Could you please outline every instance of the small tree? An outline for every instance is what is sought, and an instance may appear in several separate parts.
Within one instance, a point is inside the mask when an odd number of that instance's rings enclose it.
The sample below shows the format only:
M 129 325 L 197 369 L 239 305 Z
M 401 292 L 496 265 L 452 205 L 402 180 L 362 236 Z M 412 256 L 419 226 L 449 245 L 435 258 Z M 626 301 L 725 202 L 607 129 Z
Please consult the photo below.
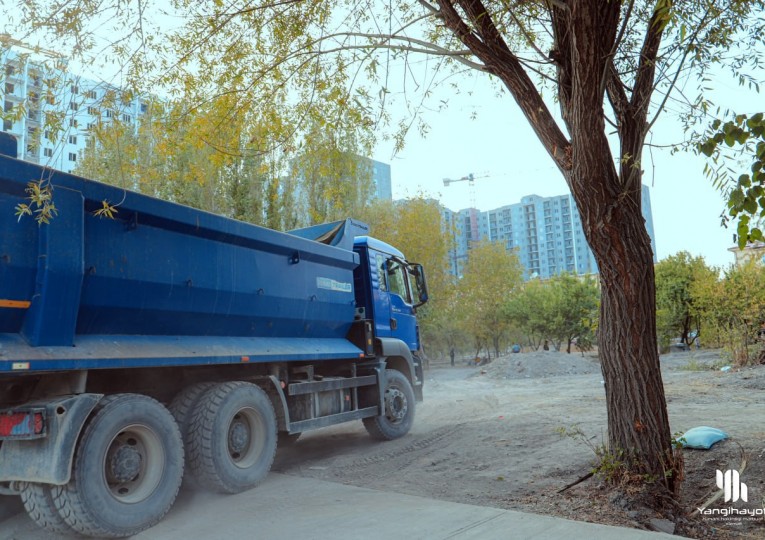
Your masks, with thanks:
M 513 325 L 519 329 L 526 337 L 528 345 L 534 350 L 538 350 L 548 333 L 553 301 L 551 289 L 542 282 L 535 279 L 526 282 L 514 293 L 505 306 L 504 311 L 505 315 Z
M 687 345 L 691 345 L 691 332 L 698 332 L 701 328 L 700 312 L 694 301 L 693 292 L 693 286 L 696 281 L 705 280 L 717 272 L 713 269 L 708 267 L 702 257 L 693 257 L 685 250 L 661 260 L 656 266 L 657 330 L 659 344 L 667 347 L 671 339 L 680 335 L 681 342 Z
M 583 343 L 591 343 L 598 315 L 600 291 L 594 280 L 590 277 L 579 277 L 569 274 L 562 274 L 553 278 L 546 284 L 551 290 L 552 305 L 550 307 L 548 334 L 556 343 L 556 350 L 560 349 L 560 343 L 566 343 L 566 352 L 571 354 L 571 346 L 577 339 L 581 339 Z
M 457 294 L 462 325 L 468 335 L 473 338 L 478 350 L 482 347 L 492 347 L 496 357 L 500 354 L 502 341 L 509 327 L 509 322 L 504 313 L 504 308 L 514 291 L 521 287 L 523 271 L 516 253 L 506 250 L 504 244 L 498 243 L 482 242 L 472 246 L 463 275 L 457 287 Z

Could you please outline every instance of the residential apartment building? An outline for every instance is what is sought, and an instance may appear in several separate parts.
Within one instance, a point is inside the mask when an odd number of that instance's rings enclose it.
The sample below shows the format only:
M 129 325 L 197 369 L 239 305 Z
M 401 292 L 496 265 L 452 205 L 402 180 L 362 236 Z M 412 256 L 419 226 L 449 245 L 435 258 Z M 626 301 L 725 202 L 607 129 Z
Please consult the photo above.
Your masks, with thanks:
M 392 200 L 391 168 L 389 164 L 377 161 L 370 158 L 360 157 L 362 167 L 366 167 L 371 174 L 372 181 L 374 189 L 373 199 L 386 200 Z
M 472 242 L 482 240 L 504 243 L 507 250 L 516 250 L 524 268 L 526 279 L 537 277 L 544 279 L 565 272 L 580 274 L 593 274 L 598 272 L 597 264 L 584 236 L 579 213 L 572 196 L 569 194 L 551 197 L 532 195 L 524 196 L 520 202 L 484 212 L 466 208 L 455 213 L 446 208 L 442 209 L 445 230 L 453 230 L 455 247 L 450 255 L 450 270 L 457 276 L 462 275 Z M 656 246 L 648 186 L 642 186 L 642 209 L 656 262 Z
M 2 130 L 15 136 L 18 141 L 18 158 L 67 172 L 72 172 L 87 145 L 94 143 L 90 133 L 96 125 L 118 119 L 125 124 L 137 125 L 138 119 L 147 111 L 148 105 L 144 99 L 128 97 L 117 87 L 70 74 L 66 69 L 66 60 L 56 53 L 36 50 L 33 55 L 26 53 L 21 45 L 9 46 L 9 41 L 18 44 L 6 36 L 0 36 L 0 96 L 3 108 Z

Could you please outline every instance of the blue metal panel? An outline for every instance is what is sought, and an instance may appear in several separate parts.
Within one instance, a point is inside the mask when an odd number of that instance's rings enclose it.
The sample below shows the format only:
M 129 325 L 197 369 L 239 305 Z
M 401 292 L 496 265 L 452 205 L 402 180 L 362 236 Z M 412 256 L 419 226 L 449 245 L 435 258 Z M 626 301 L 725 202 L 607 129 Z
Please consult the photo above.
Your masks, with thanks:
M 30 347 L 16 334 L 0 334 L 0 373 L 22 373 L 66 370 L 209 365 L 217 365 L 301 360 L 308 361 L 346 359 L 364 359 L 364 353 L 345 339 L 275 338 L 264 338 L 177 336 L 77 336 L 74 347 Z
M 24 319 L 24 333 L 32 344 L 71 344 L 72 311 L 77 313 L 75 336 L 90 334 L 113 334 L 337 339 L 343 340 L 354 317 L 353 269 L 358 265 L 358 254 L 346 249 L 236 221 L 41 167 L 0 155 L 0 332 L 19 333 Z M 27 182 L 46 177 L 54 188 L 54 201 L 60 210 L 51 225 L 39 226 L 29 217 L 16 221 L 13 208 L 24 200 Z M 117 219 L 102 219 L 92 215 L 104 201 L 117 205 Z M 38 244 L 47 260 L 38 265 Z M 22 305 L 34 299 L 28 312 Z M 291 357 L 312 357 L 313 352 Z
M 404 254 L 394 247 L 387 243 L 372 237 L 364 236 L 357 236 L 354 241 L 354 245 L 359 247 L 364 246 L 392 255 L 396 256 L 404 260 Z
M 26 312 L 21 332 L 32 346 L 51 345 L 72 345 L 79 304 L 83 273 L 83 199 L 79 192 L 62 189 L 57 189 L 54 195 L 59 214 L 47 225 L 40 227 L 38 238 L 38 256 L 35 289 L 30 308 Z

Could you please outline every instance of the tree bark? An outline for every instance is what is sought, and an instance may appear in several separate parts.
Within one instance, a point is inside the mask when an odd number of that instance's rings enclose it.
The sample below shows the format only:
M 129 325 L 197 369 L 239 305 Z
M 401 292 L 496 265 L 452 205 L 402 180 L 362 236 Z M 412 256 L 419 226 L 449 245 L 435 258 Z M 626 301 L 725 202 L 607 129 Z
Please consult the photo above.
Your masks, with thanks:
M 620 200 L 602 196 L 596 199 L 590 194 L 579 204 L 591 209 L 584 224 L 585 232 L 598 264 L 601 283 L 601 309 L 598 336 L 599 353 L 605 384 L 609 433 L 609 447 L 612 452 L 624 451 L 631 471 L 648 475 L 674 493 L 679 474 L 672 459 L 671 434 L 656 342 L 654 269 L 652 249 L 641 212 L 639 193 L 633 193 Z M 593 219 L 604 208 L 610 208 L 608 221 Z

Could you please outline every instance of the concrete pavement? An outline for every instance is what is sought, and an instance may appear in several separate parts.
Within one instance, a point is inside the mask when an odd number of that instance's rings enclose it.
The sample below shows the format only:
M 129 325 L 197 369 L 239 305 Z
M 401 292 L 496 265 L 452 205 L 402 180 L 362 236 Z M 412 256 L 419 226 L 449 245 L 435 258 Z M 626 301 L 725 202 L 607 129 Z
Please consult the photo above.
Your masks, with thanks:
M 421 497 L 378 491 L 307 478 L 301 478 L 272 473 L 260 487 L 241 494 L 226 496 L 202 492 L 182 491 L 173 509 L 157 526 L 132 538 L 144 540 L 206 540 L 214 538 L 272 540 L 332 540 L 359 539 L 370 540 L 398 538 L 408 540 L 483 540 L 585 538 L 589 540 L 625 540 L 677 538 L 669 535 L 574 521 L 513 511 L 434 500 Z M 40 532 L 24 514 L 0 523 L 0 539 L 44 540 L 61 537 Z

